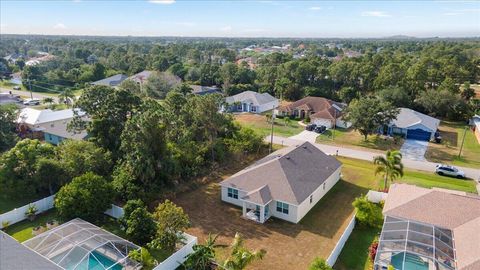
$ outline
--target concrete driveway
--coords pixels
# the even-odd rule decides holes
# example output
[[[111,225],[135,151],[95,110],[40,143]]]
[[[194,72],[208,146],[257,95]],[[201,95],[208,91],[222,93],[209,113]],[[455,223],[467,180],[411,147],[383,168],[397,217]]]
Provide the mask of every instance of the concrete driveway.
[[[425,157],[424,156],[426,151],[428,147],[429,142],[425,141],[406,139],[400,150],[402,154],[403,158],[420,161],[425,161]]]
[[[298,141],[307,141],[313,143],[315,143],[317,138],[319,134],[315,132],[305,130],[300,133],[296,135],[289,137],[289,139],[297,140]]]

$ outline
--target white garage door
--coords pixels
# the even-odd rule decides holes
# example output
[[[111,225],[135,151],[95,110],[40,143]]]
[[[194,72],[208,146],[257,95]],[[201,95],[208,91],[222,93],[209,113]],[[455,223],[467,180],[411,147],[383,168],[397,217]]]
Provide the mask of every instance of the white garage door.
[[[331,128],[332,126],[331,121],[327,119],[315,118],[314,120],[313,118],[313,123],[317,125],[322,125],[328,127],[326,128]]]

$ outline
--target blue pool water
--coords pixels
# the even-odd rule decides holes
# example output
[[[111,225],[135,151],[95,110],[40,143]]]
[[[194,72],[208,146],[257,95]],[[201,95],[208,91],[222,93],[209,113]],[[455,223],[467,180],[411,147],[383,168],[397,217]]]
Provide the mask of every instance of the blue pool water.
[[[404,268],[402,267],[403,261],[404,253],[400,253],[393,256],[392,255],[391,261],[392,267],[393,265],[395,269],[414,270],[428,270],[428,264],[421,260],[421,258],[415,255],[408,253],[406,253]]]
[[[115,261],[112,260],[98,252],[94,251],[89,256],[88,260],[85,260],[77,266],[76,270],[103,270],[115,264]],[[68,265],[64,268],[67,270],[73,270],[76,265],[77,264],[71,264],[73,265]],[[120,265],[116,265],[113,267],[109,269],[116,270],[121,270],[124,268]],[[55,261],[55,258],[51,260]]]

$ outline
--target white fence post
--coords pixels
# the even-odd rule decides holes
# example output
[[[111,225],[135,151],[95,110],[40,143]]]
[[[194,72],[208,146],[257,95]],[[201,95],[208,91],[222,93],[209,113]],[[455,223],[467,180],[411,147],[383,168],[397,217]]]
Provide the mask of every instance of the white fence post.
[[[352,232],[355,226],[355,215],[353,215],[353,216],[349,223],[347,227],[338,241],[335,247],[329,256],[326,261],[328,265],[333,266],[338,258],[345,244]]]
[[[0,228],[3,228],[2,222],[8,222],[10,226],[11,225],[26,219],[25,213],[28,209],[30,205],[31,204],[36,206],[37,210],[37,214],[44,212],[53,208],[55,195],[50,196],[37,201],[12,210],[8,212],[4,213],[0,215]]]

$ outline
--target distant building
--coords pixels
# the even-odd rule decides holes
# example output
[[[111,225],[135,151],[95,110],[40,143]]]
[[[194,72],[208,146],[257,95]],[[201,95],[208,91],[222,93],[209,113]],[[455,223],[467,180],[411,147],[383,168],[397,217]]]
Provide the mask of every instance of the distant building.
[[[118,74],[110,77],[90,83],[93,85],[99,85],[106,86],[115,87],[119,86],[122,82],[128,78],[128,76],[123,74]]]
[[[15,64],[17,61],[17,60],[25,58],[23,54],[15,53],[8,55],[3,58],[7,61],[7,62],[11,64]]]
[[[155,71],[145,71],[147,70],[140,72],[128,78],[128,79],[133,81],[139,84],[141,84],[145,83],[148,79],[154,72]]]
[[[20,111],[17,121],[18,129],[21,136],[25,137],[41,139],[41,138],[50,143],[57,145],[61,142],[66,139],[83,140],[88,136],[86,131],[78,132],[71,132],[67,130],[67,126],[75,116],[75,111],[71,109],[59,110],[60,111],[44,110],[38,110],[30,108],[25,108]],[[87,117],[84,112],[76,111],[77,114],[82,117]]]
[[[279,100],[267,93],[261,93],[250,91],[245,91],[243,92],[226,98],[226,102],[228,105],[227,111],[234,112],[242,112],[261,113],[278,107]]]

